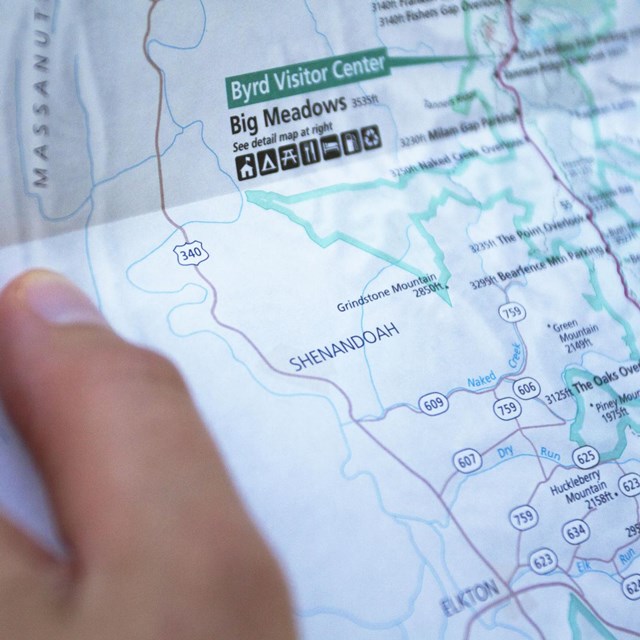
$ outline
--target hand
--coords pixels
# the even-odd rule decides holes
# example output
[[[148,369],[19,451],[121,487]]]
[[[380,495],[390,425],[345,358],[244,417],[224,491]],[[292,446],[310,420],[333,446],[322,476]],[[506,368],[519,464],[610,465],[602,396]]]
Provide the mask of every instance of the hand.
[[[0,518],[0,638],[14,640],[284,640],[295,637],[287,592],[276,563],[245,512],[177,370],[161,356],[130,345],[115,335],[87,298],[58,275],[36,270],[13,281],[0,296],[0,395],[9,414],[29,446],[46,484],[69,555],[67,560],[53,558],[8,521]]]

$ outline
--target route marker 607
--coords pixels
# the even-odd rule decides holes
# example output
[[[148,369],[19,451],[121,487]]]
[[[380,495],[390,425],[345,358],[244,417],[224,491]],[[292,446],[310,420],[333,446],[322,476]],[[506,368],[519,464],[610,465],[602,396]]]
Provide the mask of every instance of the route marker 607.
[[[453,464],[457,471],[464,474],[470,474],[480,469],[483,465],[483,457],[479,452],[472,448],[468,448],[456,452],[453,456]]]

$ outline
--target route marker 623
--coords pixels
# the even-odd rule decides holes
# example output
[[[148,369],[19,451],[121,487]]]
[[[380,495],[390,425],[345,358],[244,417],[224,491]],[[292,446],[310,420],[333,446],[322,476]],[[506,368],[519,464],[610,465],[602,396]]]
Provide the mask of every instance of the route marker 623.
[[[640,475],[634,472],[630,472],[622,476],[618,481],[618,487],[623,494],[628,497],[634,497],[640,495]]]
[[[529,566],[534,572],[540,575],[544,575],[552,572],[558,567],[558,558],[555,552],[549,548],[541,548],[531,553],[529,560]]]

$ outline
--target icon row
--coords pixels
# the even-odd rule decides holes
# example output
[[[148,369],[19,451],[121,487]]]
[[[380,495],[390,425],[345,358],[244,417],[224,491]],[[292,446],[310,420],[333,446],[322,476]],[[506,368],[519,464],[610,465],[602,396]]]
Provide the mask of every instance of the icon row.
[[[237,156],[235,160],[238,179],[242,181],[254,178],[259,175],[263,176],[317,163],[323,160],[330,160],[379,148],[383,145],[379,129],[377,125],[370,125],[359,130],[355,129],[336,134],[328,135],[318,139],[312,138],[301,142],[262,150],[256,154],[250,153]]]

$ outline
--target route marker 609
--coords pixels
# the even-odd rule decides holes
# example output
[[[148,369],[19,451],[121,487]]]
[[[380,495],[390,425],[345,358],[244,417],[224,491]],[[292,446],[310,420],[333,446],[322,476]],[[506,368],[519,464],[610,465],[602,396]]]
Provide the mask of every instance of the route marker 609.
[[[449,408],[449,399],[441,393],[437,392],[431,392],[421,397],[418,402],[420,410],[427,415],[432,416],[436,416],[445,413]]]

